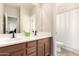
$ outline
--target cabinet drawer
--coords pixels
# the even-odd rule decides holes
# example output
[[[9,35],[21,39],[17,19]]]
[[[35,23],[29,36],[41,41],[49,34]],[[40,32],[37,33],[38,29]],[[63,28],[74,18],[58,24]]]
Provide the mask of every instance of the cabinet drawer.
[[[33,48],[28,48],[27,50],[27,54],[37,53],[36,52],[36,47],[31,47]]]
[[[22,49],[25,47],[25,44],[23,43],[19,44],[13,45],[10,46],[2,47],[0,49],[0,53],[3,52],[10,52]]]
[[[10,56],[10,53],[0,53],[0,56]]]
[[[27,43],[27,48],[36,47],[36,41],[32,41],[30,42]]]
[[[16,50],[18,51],[14,51],[9,54],[12,56],[24,56],[24,50]]]
[[[36,56],[36,53],[31,53],[33,54],[28,54],[28,56]]]

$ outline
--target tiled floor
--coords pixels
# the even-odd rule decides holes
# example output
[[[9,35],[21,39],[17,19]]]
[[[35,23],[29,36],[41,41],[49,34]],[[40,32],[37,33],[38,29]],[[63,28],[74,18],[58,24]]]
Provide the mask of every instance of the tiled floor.
[[[73,52],[66,50],[62,48],[61,51],[62,52],[57,52],[57,55],[60,56],[79,56],[79,54],[77,54]]]

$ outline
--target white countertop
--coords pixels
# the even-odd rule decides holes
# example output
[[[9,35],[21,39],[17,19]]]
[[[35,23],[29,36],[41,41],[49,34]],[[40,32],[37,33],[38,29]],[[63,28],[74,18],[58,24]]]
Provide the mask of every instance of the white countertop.
[[[12,45],[20,43],[27,42],[35,40],[37,40],[48,37],[52,37],[51,33],[47,32],[41,32],[35,36],[31,35],[30,37],[26,37],[22,34],[18,35],[16,35],[16,38],[12,38],[6,37],[7,38],[3,37],[5,38],[1,37],[0,40],[0,47],[2,47]],[[0,33],[0,35],[1,35],[1,34]],[[3,34],[2,33],[2,35],[3,35]]]

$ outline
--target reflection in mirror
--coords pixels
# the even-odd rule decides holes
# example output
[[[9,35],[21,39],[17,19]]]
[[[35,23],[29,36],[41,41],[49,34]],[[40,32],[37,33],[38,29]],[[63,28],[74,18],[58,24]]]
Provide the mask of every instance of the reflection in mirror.
[[[12,33],[13,30],[16,34],[16,30],[17,22],[17,18],[12,17],[8,17],[8,33]]]
[[[17,17],[9,16],[5,16],[4,23],[4,33],[8,33],[8,34],[13,32],[13,30],[16,34],[17,33],[19,28],[18,25],[19,25]]]

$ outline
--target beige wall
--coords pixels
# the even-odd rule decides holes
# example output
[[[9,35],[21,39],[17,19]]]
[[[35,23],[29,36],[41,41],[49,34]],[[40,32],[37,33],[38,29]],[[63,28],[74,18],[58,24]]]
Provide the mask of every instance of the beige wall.
[[[4,5],[4,12],[11,16],[17,16],[18,18],[19,14],[19,7],[15,7],[6,5]]]
[[[40,6],[36,8],[36,30],[38,31],[42,31],[42,7]]]
[[[21,31],[21,32],[28,31],[26,32],[30,31],[30,26],[29,15],[28,16],[29,12],[25,7],[25,6],[22,5],[20,9],[20,19],[21,29],[20,27]]]
[[[37,7],[38,12],[37,10],[37,20],[36,18],[37,24],[36,25],[37,31],[49,32],[53,31],[50,29],[52,29],[52,25],[53,15],[53,2],[52,4],[48,3],[44,4],[42,4],[38,9]],[[54,12],[56,12],[55,10]]]
[[[47,32],[51,32],[51,27],[52,23],[51,25],[52,17],[52,4],[44,4],[42,7],[42,23],[43,21],[42,27],[43,31]]]
[[[20,21],[21,27],[21,32],[25,32],[24,31],[28,32],[32,31],[32,25],[31,27],[32,23],[31,22],[33,21],[31,20],[35,19],[33,16],[34,14],[35,16],[35,6],[33,5],[28,4],[28,6],[24,5],[21,5],[20,10],[20,17],[21,23]],[[31,18],[33,17],[34,18],[33,19]]]
[[[4,10],[3,5],[4,4],[0,3],[0,33],[3,33],[3,12]]]

